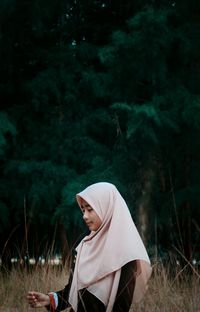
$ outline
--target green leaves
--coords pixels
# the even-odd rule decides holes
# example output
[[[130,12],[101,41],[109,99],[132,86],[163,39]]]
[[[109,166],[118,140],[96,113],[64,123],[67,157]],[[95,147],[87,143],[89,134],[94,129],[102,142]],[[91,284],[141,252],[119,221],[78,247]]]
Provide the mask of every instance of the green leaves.
[[[5,230],[9,223],[9,210],[7,206],[5,205],[6,204],[0,201],[0,212],[1,216],[0,221],[0,231],[2,234],[2,230]]]
[[[3,112],[0,112],[0,156],[3,156],[5,152],[5,149],[7,145],[7,135],[11,135],[11,137],[16,136],[17,133],[16,128],[12,122],[10,121],[8,116],[7,113]]]
[[[1,51],[0,57],[2,66],[0,74],[1,102],[5,109],[0,113],[0,149],[2,180],[0,184],[1,196],[1,210],[6,225],[9,215],[13,215],[11,227],[15,226],[16,220],[22,218],[24,212],[23,201],[26,196],[27,214],[30,218],[30,222],[42,224],[44,228],[62,221],[66,228],[73,232],[72,228],[81,228],[81,216],[74,195],[88,185],[98,181],[108,181],[117,185],[126,197],[135,216],[143,204],[147,219],[153,220],[155,213],[160,216],[161,232],[168,217],[173,225],[173,205],[171,189],[173,188],[179,214],[184,200],[188,199],[192,204],[192,213],[198,210],[198,201],[193,200],[197,194],[196,190],[200,184],[198,172],[200,148],[199,141],[200,110],[199,89],[200,74],[199,67],[199,22],[192,7],[185,3],[172,5],[167,1],[153,2],[150,7],[148,1],[117,1],[106,2],[96,1],[71,2],[64,4],[59,1],[45,1],[41,4],[37,1],[32,1],[30,6],[24,2],[3,1],[1,14],[2,26],[0,37]],[[149,224],[149,234],[153,225]],[[147,215],[151,212],[151,218]]]
[[[196,129],[198,132],[200,129],[200,97],[198,96],[194,96],[189,100],[188,104],[184,109],[182,113],[182,117],[184,122],[191,128]]]
[[[173,118],[174,117],[172,111],[170,114],[170,106],[167,111],[162,109],[163,103],[167,101],[165,97],[155,97],[152,101],[146,104],[140,105],[135,104],[119,103],[113,104],[112,107],[115,111],[120,112],[126,112],[128,120],[127,125],[127,129],[126,133],[127,139],[131,139],[131,137],[135,137],[139,136],[141,138],[154,144],[158,144],[161,143],[162,138],[160,135],[161,132],[167,132],[172,130],[176,132],[178,130],[179,126]]]

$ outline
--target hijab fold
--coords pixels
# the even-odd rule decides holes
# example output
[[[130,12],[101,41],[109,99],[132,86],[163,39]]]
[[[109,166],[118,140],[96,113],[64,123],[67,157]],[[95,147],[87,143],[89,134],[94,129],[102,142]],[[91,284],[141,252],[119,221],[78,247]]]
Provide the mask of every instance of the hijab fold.
[[[125,201],[114,185],[106,182],[102,182],[91,185],[75,196],[80,207],[83,198],[96,212],[102,221],[100,228],[96,232],[92,232],[82,240],[76,249],[77,253],[76,263],[71,287],[69,295],[69,301],[75,312],[77,311],[78,301],[78,290],[85,288],[89,291],[104,303],[106,307],[106,312],[111,312],[112,310],[118,288],[120,277],[122,267],[130,261],[137,260],[137,264],[138,270],[136,274],[136,281],[133,302],[137,302],[141,300],[147,288],[147,282],[151,274],[151,269],[149,257],[139,234],[137,230]]]

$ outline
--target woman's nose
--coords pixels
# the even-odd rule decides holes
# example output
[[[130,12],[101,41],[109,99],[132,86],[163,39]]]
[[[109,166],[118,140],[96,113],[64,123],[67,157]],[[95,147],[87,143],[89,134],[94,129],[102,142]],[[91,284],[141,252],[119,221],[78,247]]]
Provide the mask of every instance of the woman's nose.
[[[83,215],[83,219],[85,220],[88,219],[88,215],[86,210]]]

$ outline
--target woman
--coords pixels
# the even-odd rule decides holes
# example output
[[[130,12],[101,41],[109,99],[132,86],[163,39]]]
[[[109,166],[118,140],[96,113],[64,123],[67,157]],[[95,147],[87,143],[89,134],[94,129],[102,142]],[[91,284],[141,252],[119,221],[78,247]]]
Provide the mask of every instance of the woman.
[[[128,312],[132,303],[140,301],[144,294],[147,287],[147,282],[151,274],[150,261],[142,241],[133,221],[127,206],[124,200],[114,185],[106,182],[99,182],[88,187],[76,196],[77,201],[82,211],[84,220],[91,233],[83,239],[76,249],[77,253],[76,261],[74,271],[70,278],[68,285],[62,290],[55,293],[51,293],[47,295],[36,292],[29,292],[27,297],[29,304],[33,307],[46,307],[51,311],[62,311],[71,305],[71,311],[80,312],[86,311],[91,312]]]

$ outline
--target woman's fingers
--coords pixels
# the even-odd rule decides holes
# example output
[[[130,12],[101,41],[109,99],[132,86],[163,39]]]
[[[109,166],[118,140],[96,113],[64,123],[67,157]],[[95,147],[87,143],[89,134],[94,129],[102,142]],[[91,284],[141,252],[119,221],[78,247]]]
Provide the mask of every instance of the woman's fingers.
[[[27,295],[27,300],[31,307],[37,308],[38,307],[42,307],[46,306],[50,304],[50,300],[48,295],[38,292],[33,291],[29,291]]]
[[[31,291],[33,292],[28,292],[27,297],[28,303],[29,303],[31,307],[36,308],[34,307],[39,307],[41,306],[41,302],[42,300],[40,299],[42,294],[37,292]]]

